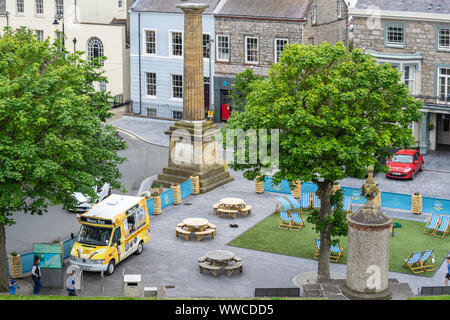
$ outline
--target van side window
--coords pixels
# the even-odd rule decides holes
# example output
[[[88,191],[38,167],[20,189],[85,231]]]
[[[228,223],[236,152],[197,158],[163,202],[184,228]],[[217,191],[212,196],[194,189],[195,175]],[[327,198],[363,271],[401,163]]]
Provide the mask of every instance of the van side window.
[[[120,227],[117,227],[114,232],[114,234],[113,238],[112,243],[115,244],[121,239],[121,232]]]
[[[135,231],[136,231],[135,219],[135,215],[133,214],[127,217],[127,218],[129,233],[131,234]]]

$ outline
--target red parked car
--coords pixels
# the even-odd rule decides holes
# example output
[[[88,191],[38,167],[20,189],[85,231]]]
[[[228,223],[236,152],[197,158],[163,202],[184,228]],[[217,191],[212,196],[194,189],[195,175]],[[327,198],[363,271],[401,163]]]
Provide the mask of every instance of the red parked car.
[[[418,171],[422,171],[424,163],[423,157],[418,150],[410,149],[404,149],[396,152],[392,158],[388,160],[387,166],[389,167],[389,171],[386,175],[386,177],[394,178],[407,179],[414,179],[415,175]]]

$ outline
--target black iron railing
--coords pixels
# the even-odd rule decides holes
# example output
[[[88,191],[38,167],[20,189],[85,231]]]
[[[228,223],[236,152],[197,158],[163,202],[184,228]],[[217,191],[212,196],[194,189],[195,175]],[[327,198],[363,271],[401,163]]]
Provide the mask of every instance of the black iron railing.
[[[426,106],[432,106],[442,108],[449,108],[450,110],[450,97],[442,97],[432,96],[416,95],[414,97],[423,101]]]

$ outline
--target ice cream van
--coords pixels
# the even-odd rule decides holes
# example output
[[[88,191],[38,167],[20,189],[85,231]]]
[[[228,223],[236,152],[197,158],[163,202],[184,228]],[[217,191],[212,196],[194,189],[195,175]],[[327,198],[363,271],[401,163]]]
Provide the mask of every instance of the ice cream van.
[[[141,254],[145,245],[150,239],[150,221],[145,197],[140,197],[112,194],[107,198],[95,205],[87,212],[78,216],[78,220],[81,226],[77,239],[71,251],[70,264],[79,266],[82,270],[99,272],[104,271],[106,275],[111,275],[114,271],[116,265],[132,254]]]

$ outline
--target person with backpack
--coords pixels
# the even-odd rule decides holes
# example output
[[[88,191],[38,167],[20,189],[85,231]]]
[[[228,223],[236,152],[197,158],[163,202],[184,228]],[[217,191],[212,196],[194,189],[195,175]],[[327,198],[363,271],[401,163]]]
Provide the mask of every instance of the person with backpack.
[[[36,257],[35,255],[32,269],[31,273],[33,274],[31,276],[34,283],[34,293],[35,295],[39,294],[42,284],[41,283],[41,271],[39,266],[40,260],[40,259],[37,255]]]

